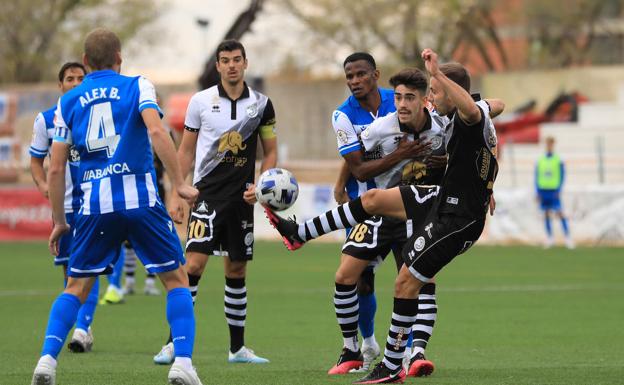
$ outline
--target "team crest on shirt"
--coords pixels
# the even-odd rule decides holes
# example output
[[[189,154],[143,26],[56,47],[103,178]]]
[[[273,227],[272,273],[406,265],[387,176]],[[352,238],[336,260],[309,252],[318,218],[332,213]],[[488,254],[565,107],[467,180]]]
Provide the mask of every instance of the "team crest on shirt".
[[[246,108],[246,112],[249,118],[253,118],[257,116],[258,112],[257,104],[255,103],[253,103]]]
[[[433,136],[435,137],[430,138],[430,145],[432,150],[436,150],[440,148],[441,148],[443,141],[442,137],[438,136]]]
[[[348,142],[348,138],[347,133],[343,130],[337,130],[336,134],[339,142],[343,145],[347,144]]]
[[[71,146],[70,148],[69,157],[69,162],[72,163],[79,162],[80,160],[80,155],[78,151],[76,150],[75,146]]]
[[[425,239],[423,236],[419,236],[414,243],[414,249],[419,252],[422,251],[425,245]]]

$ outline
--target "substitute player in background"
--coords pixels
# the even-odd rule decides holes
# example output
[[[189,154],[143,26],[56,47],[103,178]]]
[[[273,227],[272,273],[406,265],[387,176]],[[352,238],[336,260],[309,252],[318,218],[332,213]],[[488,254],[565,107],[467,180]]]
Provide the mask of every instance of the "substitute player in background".
[[[197,93],[191,98],[185,119],[185,129],[178,152],[178,156],[184,177],[195,160],[193,182],[200,192],[199,198],[191,210],[188,228],[188,239],[186,245],[187,271],[193,299],[197,293],[199,281],[210,256],[222,256],[225,270],[225,316],[230,330],[230,347],[227,358],[230,363],[268,363],[267,359],[258,356],[245,346],[244,335],[247,310],[246,265],[253,258],[254,227],[253,206],[256,200],[254,192],[255,164],[258,137],[262,145],[263,153],[261,172],[275,167],[277,159],[277,141],[275,133],[275,114],[272,103],[268,97],[250,88],[243,79],[248,64],[243,44],[234,40],[226,40],[217,47],[217,60],[216,67],[221,77],[219,84]],[[172,348],[170,340],[154,358],[155,363],[164,364],[169,362]],[[170,211],[175,221],[182,222],[183,208],[181,199],[173,199],[170,206]]]
[[[44,165],[44,161],[49,152],[54,134],[54,114],[57,106],[55,105],[49,109],[38,114],[33,127],[33,137],[29,152],[31,156],[30,168],[33,179],[39,190],[48,199],[48,185]],[[73,352],[87,352],[92,349],[93,337],[91,326],[97,304],[99,287],[99,280],[96,280],[85,302],[80,308],[76,322],[76,326],[68,347]],[[77,152],[72,147],[67,167],[64,205],[66,221],[71,227],[74,223],[74,218],[80,207],[80,201],[78,191],[74,189],[74,185],[77,180],[79,157]],[[67,62],[61,68],[58,75],[60,92],[64,94],[81,83],[86,74],[86,70],[82,64],[75,62]],[[67,280],[67,264],[69,260],[73,236],[69,233],[62,237],[59,246],[59,254],[55,256],[54,263],[63,267],[64,282]]]
[[[402,252],[405,262],[395,282],[394,302],[391,325],[389,330],[383,359],[367,376],[355,383],[364,384],[387,383],[402,383],[405,375],[402,365],[407,338],[418,313],[417,297],[422,287],[456,256],[466,251],[477,241],[483,229],[488,208],[493,213],[492,191],[498,168],[493,151],[496,145],[496,138],[487,113],[474,102],[470,94],[470,77],[465,68],[457,63],[450,63],[439,66],[435,52],[426,48],[421,54],[431,78],[429,98],[438,114],[449,117],[450,121],[446,128],[446,147],[449,157],[447,168],[440,186],[403,186],[386,190],[373,189],[347,204],[338,207],[302,224],[280,217],[268,209],[266,211],[273,225],[288,242],[300,244],[328,232],[360,223],[374,215],[390,216],[403,220],[412,220],[414,232]],[[310,226],[315,226],[315,237],[311,235]],[[315,223],[327,223],[326,229]]]
[[[561,191],[564,183],[565,175],[565,168],[564,163],[560,157],[554,151],[555,138],[547,136],[546,141],[546,153],[539,158],[535,170],[535,182],[537,197],[544,215],[544,221],[546,236],[545,247],[550,248],[554,243],[551,221],[551,214],[554,213],[560,220],[564,234],[566,247],[570,249],[574,248],[574,243],[571,237],[567,219],[563,212],[561,202]]]
[[[143,77],[127,77],[119,74],[121,66],[121,44],[116,34],[104,29],[95,29],[85,38],[83,62],[91,71],[82,84],[60,97],[55,115],[55,134],[48,177],[54,224],[49,243],[50,251],[56,255],[61,237],[71,230],[64,217],[63,203],[66,164],[72,144],[80,156],[78,179],[81,198],[81,206],[73,227],[74,241],[68,265],[68,282],[65,290],[54,302],[51,309],[41,356],[33,374],[32,385],[55,384],[57,358],[64,341],[98,275],[109,273],[119,254],[123,241],[127,239],[133,243],[139,257],[148,270],[158,274],[167,290],[167,316],[174,338],[176,358],[168,374],[169,383],[180,385],[201,385],[191,361],[195,334],[195,321],[191,296],[184,268],[184,259],[176,231],[157,193],[151,144],[158,152],[180,197],[193,202],[199,191],[185,183],[175,156],[175,147],[163,127],[153,85]]]
[[[406,159],[417,157],[423,149],[416,141],[401,140],[396,143],[398,147],[394,151],[386,152],[379,146],[363,150],[361,134],[372,122],[395,112],[394,90],[378,88],[379,71],[371,54],[363,52],[357,52],[344,59],[343,67],[348,87],[352,94],[332,115],[332,122],[337,138],[339,154],[346,159],[334,189],[335,200],[340,204],[356,198],[369,189],[392,187],[387,185],[378,186],[376,177],[392,168]],[[341,258],[341,264],[336,274],[334,301],[337,319],[343,334],[343,350],[335,366],[329,370],[329,374],[343,374],[360,367],[367,371],[372,361],[380,355],[380,349],[374,337],[374,318],[376,310],[376,300],[374,290],[374,270],[392,249],[398,270],[403,262],[399,251],[405,239],[405,224],[391,224],[392,219],[386,219],[386,226],[379,221],[375,233],[379,230],[385,235],[373,248],[371,244],[358,248],[353,246],[353,241],[346,241]],[[421,308],[428,307],[418,320],[418,340],[423,352],[431,334],[436,316],[435,283],[430,283],[423,292]],[[364,339],[360,350],[357,340],[357,323]],[[369,264],[363,271],[360,267],[362,263]],[[357,281],[357,295],[356,293],[354,277]],[[445,163],[437,167],[444,167]]]

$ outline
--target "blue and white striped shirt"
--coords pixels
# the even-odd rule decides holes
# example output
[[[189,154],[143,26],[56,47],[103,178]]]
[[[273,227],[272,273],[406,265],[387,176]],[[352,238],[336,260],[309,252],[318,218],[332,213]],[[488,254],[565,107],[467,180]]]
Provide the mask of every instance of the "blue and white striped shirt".
[[[54,124],[54,117],[57,106],[55,105],[49,109],[39,113],[36,118],[34,123],[32,141],[29,150],[30,156],[38,158],[45,158],[49,153],[50,148],[55,131]],[[75,151],[71,151],[66,168],[65,185],[66,183],[64,207],[66,213],[70,213],[76,211],[80,208],[80,192],[74,189],[74,185],[77,179],[79,159]]]
[[[154,108],[163,116],[156,101],[155,89],[149,81],[142,77],[127,77],[110,70],[104,70],[89,73],[80,85],[59,98],[55,123],[56,130],[54,141],[72,144],[80,156],[80,161],[78,177],[79,189],[82,195],[80,213],[84,215],[103,214],[121,210],[127,210],[143,207],[151,207],[162,203],[158,195],[151,143],[140,112],[147,108]]]

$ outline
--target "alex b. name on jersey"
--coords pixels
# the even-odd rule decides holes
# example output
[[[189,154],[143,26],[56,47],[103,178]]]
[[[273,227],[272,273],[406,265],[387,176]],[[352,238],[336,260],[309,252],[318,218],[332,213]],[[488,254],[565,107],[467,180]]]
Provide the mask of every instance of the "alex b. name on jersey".
[[[88,104],[96,100],[105,98],[110,99],[114,99],[119,100],[122,98],[118,95],[119,91],[116,87],[110,87],[110,92],[108,88],[95,88],[89,91],[91,92],[85,92],[82,96],[78,97],[82,107],[84,107]]]

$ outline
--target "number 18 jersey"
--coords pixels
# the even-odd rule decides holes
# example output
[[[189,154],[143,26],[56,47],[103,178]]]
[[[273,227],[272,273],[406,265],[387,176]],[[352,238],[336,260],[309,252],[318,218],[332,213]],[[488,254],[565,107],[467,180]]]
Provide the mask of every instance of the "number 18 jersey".
[[[162,115],[157,103],[154,86],[143,77],[129,77],[121,75],[112,70],[103,70],[89,73],[81,84],[64,95],[60,98],[56,109],[55,132],[54,141],[71,144],[79,154],[80,160],[77,182],[81,197],[81,206],[80,211],[81,215],[103,214],[115,211],[154,206],[161,203],[158,196],[151,144],[141,113],[145,108],[154,108]]]

